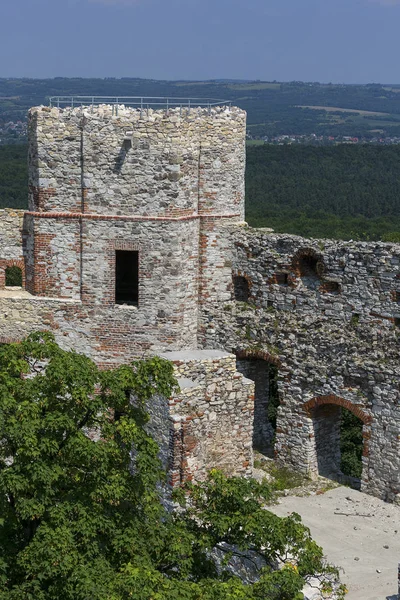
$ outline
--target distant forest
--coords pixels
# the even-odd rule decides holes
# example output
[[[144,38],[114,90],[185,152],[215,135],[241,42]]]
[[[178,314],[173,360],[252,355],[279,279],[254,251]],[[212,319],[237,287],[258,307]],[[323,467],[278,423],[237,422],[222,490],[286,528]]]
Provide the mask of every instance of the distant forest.
[[[9,145],[7,146],[0,146],[0,208],[27,208],[28,202],[27,145]]]
[[[270,227],[279,232],[285,232],[309,237],[366,240],[379,240],[400,242],[400,150],[399,146],[343,145],[329,147],[261,145],[247,147],[246,190],[246,218],[253,227]],[[27,208],[27,145],[0,146],[0,207]]]
[[[251,225],[257,227],[271,227],[276,231],[296,234],[308,237],[366,240],[400,241],[400,148],[396,146],[352,145],[340,145],[332,147],[294,146],[276,146],[265,145],[247,147],[246,188],[246,218]]]

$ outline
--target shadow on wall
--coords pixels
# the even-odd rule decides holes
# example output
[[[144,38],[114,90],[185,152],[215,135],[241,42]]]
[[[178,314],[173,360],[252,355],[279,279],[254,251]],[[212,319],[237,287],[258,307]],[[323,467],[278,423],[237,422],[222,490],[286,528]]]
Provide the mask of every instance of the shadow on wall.
[[[124,140],[124,141],[120,149],[118,154],[115,158],[113,169],[114,174],[120,174],[126,158],[128,151],[131,147],[131,144],[129,140]]]
[[[362,432],[363,424],[361,420],[349,411],[335,404],[326,404],[315,408],[312,414],[316,455],[319,475],[351,486],[356,489],[360,489],[360,483],[362,471],[363,436]]]
[[[237,358],[237,370],[247,378],[252,380],[255,384],[253,435],[253,448],[266,456],[273,457],[274,451],[276,424],[277,412],[279,404],[277,381],[278,375],[278,370],[277,366],[263,359],[255,358]]]

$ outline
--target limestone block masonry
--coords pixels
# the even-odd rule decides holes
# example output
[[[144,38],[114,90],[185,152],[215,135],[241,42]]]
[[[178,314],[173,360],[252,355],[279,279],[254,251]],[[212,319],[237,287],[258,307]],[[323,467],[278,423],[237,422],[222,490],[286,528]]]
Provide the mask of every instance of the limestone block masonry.
[[[245,113],[234,107],[198,108],[142,111],[123,107],[99,106],[92,108],[32,108],[29,117],[29,211],[0,210],[0,342],[17,341],[32,331],[52,329],[60,346],[86,354],[105,368],[148,355],[160,354],[173,361],[182,391],[171,399],[155,398],[149,409],[153,419],[149,426],[159,442],[161,457],[174,485],[186,479],[203,479],[210,468],[220,467],[230,474],[251,475],[253,460],[252,435],[259,446],[274,446],[276,460],[312,476],[340,476],[340,421],[342,409],[350,410],[362,421],[364,443],[361,488],[388,501],[400,501],[400,245],[308,239],[248,228],[244,221]],[[257,374],[260,362],[275,366],[279,403],[275,436],[267,419],[269,397],[268,368]],[[23,288],[5,288],[5,271],[9,265],[21,268]]]

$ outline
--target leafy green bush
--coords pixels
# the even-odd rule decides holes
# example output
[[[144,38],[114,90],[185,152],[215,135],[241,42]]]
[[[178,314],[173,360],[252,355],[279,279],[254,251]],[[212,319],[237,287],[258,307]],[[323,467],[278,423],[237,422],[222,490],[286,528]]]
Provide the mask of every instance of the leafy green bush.
[[[6,268],[5,273],[5,285],[8,286],[15,286],[19,287],[22,286],[22,273],[21,268],[20,268],[16,266],[11,266]]]
[[[304,582],[314,573],[336,576],[336,570],[324,564],[322,549],[316,545],[296,514],[281,519],[264,508],[272,493],[268,485],[240,478],[228,479],[215,470],[205,482],[198,485],[189,484],[175,494],[181,510],[169,513],[161,503],[159,483],[165,479],[154,440],[146,432],[147,415],[144,407],[156,393],[169,398],[175,385],[171,364],[156,357],[110,371],[100,371],[89,358],[59,349],[51,333],[35,333],[20,343],[0,347],[0,544],[0,600],[125,600],[130,597],[139,600],[239,600],[250,599],[289,600],[300,599]],[[248,549],[266,561],[257,582],[247,585],[225,568],[232,555]],[[227,558],[219,569],[209,553],[221,547]],[[283,569],[272,571],[271,563],[282,558]],[[136,403],[130,402],[127,390],[131,391]],[[135,450],[132,465],[132,446]]]
[[[363,424],[361,420],[348,410],[342,408],[341,423],[341,471],[346,475],[357,478],[361,478],[362,468],[362,462],[363,440],[362,434]]]

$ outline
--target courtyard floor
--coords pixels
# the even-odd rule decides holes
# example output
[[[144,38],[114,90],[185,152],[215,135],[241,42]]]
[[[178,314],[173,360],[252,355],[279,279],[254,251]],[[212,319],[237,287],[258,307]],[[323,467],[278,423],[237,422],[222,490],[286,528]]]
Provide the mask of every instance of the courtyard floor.
[[[400,507],[386,503],[378,499],[346,487],[337,487],[322,494],[299,497],[292,495],[281,497],[278,504],[268,508],[281,517],[293,512],[300,513],[305,525],[309,527],[316,542],[322,546],[329,562],[341,568],[341,579],[348,589],[346,600],[397,600],[397,576],[400,559]]]

